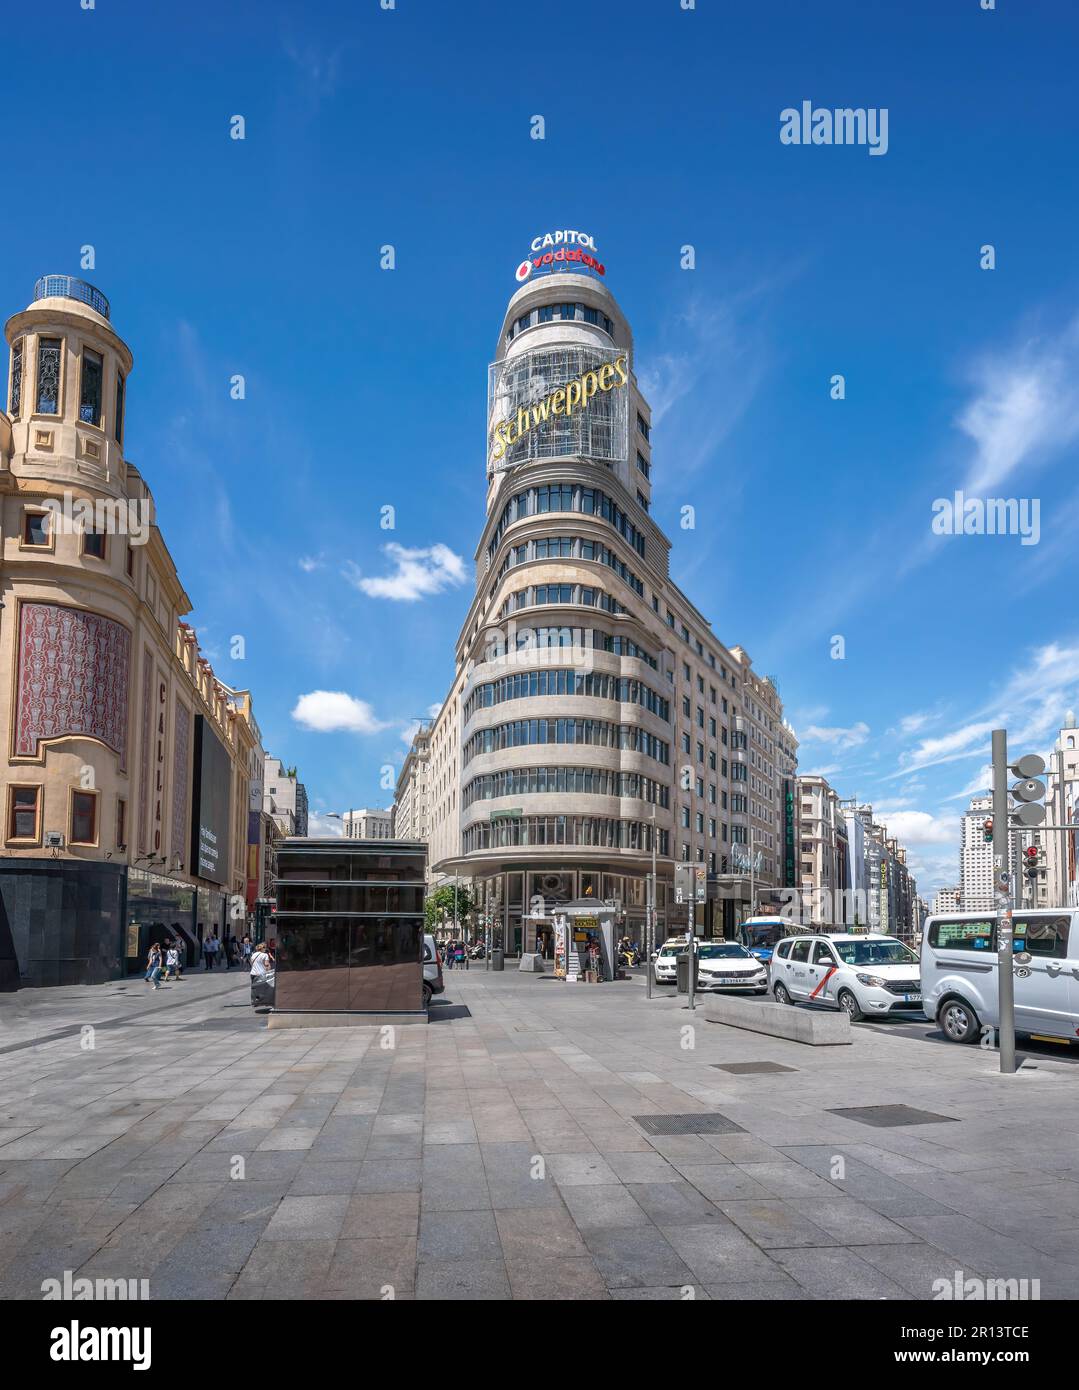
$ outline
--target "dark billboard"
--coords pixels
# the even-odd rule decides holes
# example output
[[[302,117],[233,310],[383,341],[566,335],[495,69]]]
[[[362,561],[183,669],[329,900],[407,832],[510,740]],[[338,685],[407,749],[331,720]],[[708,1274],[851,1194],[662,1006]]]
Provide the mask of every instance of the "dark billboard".
[[[197,876],[224,885],[229,881],[230,850],[229,839],[229,818],[231,765],[228,752],[203,715],[196,715],[194,741],[194,770],[192,808],[191,872]]]

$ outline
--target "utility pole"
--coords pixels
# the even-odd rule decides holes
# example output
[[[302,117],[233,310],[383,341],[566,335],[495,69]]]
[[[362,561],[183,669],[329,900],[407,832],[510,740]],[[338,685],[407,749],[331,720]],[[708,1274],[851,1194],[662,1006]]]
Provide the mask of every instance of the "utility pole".
[[[1045,771],[1045,761],[1037,754],[1021,756],[1013,765],[1008,763],[1007,730],[992,731],[993,809],[992,839],[994,863],[995,896],[998,906],[998,997],[1000,1070],[1002,1074],[1015,1074],[1013,910],[1017,900],[1015,879],[1020,865],[1017,852],[1014,873],[1008,861],[1012,829],[1031,831],[1033,844],[1034,830],[1045,822],[1045,784],[1038,779]],[[1010,790],[1008,784],[1009,771],[1021,779]],[[1009,809],[1012,795],[1019,804],[1014,812]]]
[[[1007,747],[1007,730],[993,730],[992,735],[992,758],[993,780],[992,788],[994,885],[998,911],[998,1033],[1001,1074],[1015,1073],[1014,991],[1012,933],[1013,881],[1009,873],[1010,828]]]
[[[649,883],[649,900],[646,911],[645,942],[646,986],[646,998],[652,999],[653,971],[652,952],[654,948],[656,908],[658,894],[656,877],[657,855],[656,835],[657,837],[655,805],[653,805],[651,816],[651,834],[652,868]]]

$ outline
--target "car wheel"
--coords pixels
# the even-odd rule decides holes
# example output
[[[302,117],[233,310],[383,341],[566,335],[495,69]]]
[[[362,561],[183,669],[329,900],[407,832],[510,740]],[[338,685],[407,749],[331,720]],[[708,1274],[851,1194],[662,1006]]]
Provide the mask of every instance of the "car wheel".
[[[980,1032],[980,1023],[973,1009],[960,999],[951,999],[942,1004],[937,1016],[937,1021],[946,1039],[961,1043],[972,1043],[978,1039]]]
[[[430,985],[425,981],[423,985],[422,1006],[425,1010],[429,1008],[433,997],[433,991]]]
[[[837,1001],[842,1009],[846,1012],[851,1022],[861,1021],[865,1016],[859,1006],[856,998],[850,990],[843,990],[839,993]]]
[[[777,983],[774,987],[774,996],[777,1003],[785,1005],[793,1004],[791,997],[785,986],[781,983]]]

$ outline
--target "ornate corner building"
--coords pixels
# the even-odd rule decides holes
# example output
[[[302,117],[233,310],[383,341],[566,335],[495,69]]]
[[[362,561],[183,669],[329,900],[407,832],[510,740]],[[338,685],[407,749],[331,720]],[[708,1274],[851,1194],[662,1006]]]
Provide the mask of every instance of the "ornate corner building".
[[[251,786],[261,783],[261,739],[248,694],[218,681],[182,617],[192,608],[155,520],[151,491],[124,452],[124,416],[133,355],[111,325],[108,301],[96,288],[66,275],[39,279],[32,304],[5,325],[10,361],[6,414],[0,410],[0,663],[7,681],[0,689],[2,853],[0,857],[0,986],[94,983],[138,969],[151,940],[179,937],[194,959],[199,941],[215,927],[221,936],[236,919],[229,905],[250,898],[248,841]]]
[[[617,902],[628,930],[640,929],[646,910],[647,876],[656,860],[658,929],[685,928],[685,907],[674,911],[672,885],[676,861],[706,865],[710,895],[700,923],[708,934],[731,933],[738,916],[796,878],[786,812],[796,768],[796,745],[774,681],[755,672],[746,650],[721,644],[705,617],[669,577],[671,542],[651,516],[653,469],[650,406],[638,386],[631,326],[605,282],[606,270],[585,233],[563,231],[536,238],[505,313],[488,379],[486,516],[475,555],[475,593],[457,643],[455,678],[440,712],[423,734],[432,876],[471,878],[510,950],[544,941],[558,906],[579,897]]]

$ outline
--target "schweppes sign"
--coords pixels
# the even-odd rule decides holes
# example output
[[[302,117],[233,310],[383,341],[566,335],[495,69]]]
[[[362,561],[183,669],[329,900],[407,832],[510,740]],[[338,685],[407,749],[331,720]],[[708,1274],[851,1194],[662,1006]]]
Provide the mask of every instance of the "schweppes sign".
[[[539,401],[520,406],[514,415],[497,421],[490,430],[490,458],[493,463],[500,461],[509,449],[531,431],[540,427],[554,417],[570,418],[575,414],[587,410],[593,399],[602,394],[625,387],[628,383],[627,356],[624,352],[611,361],[582,372],[580,376],[551,391]]]

